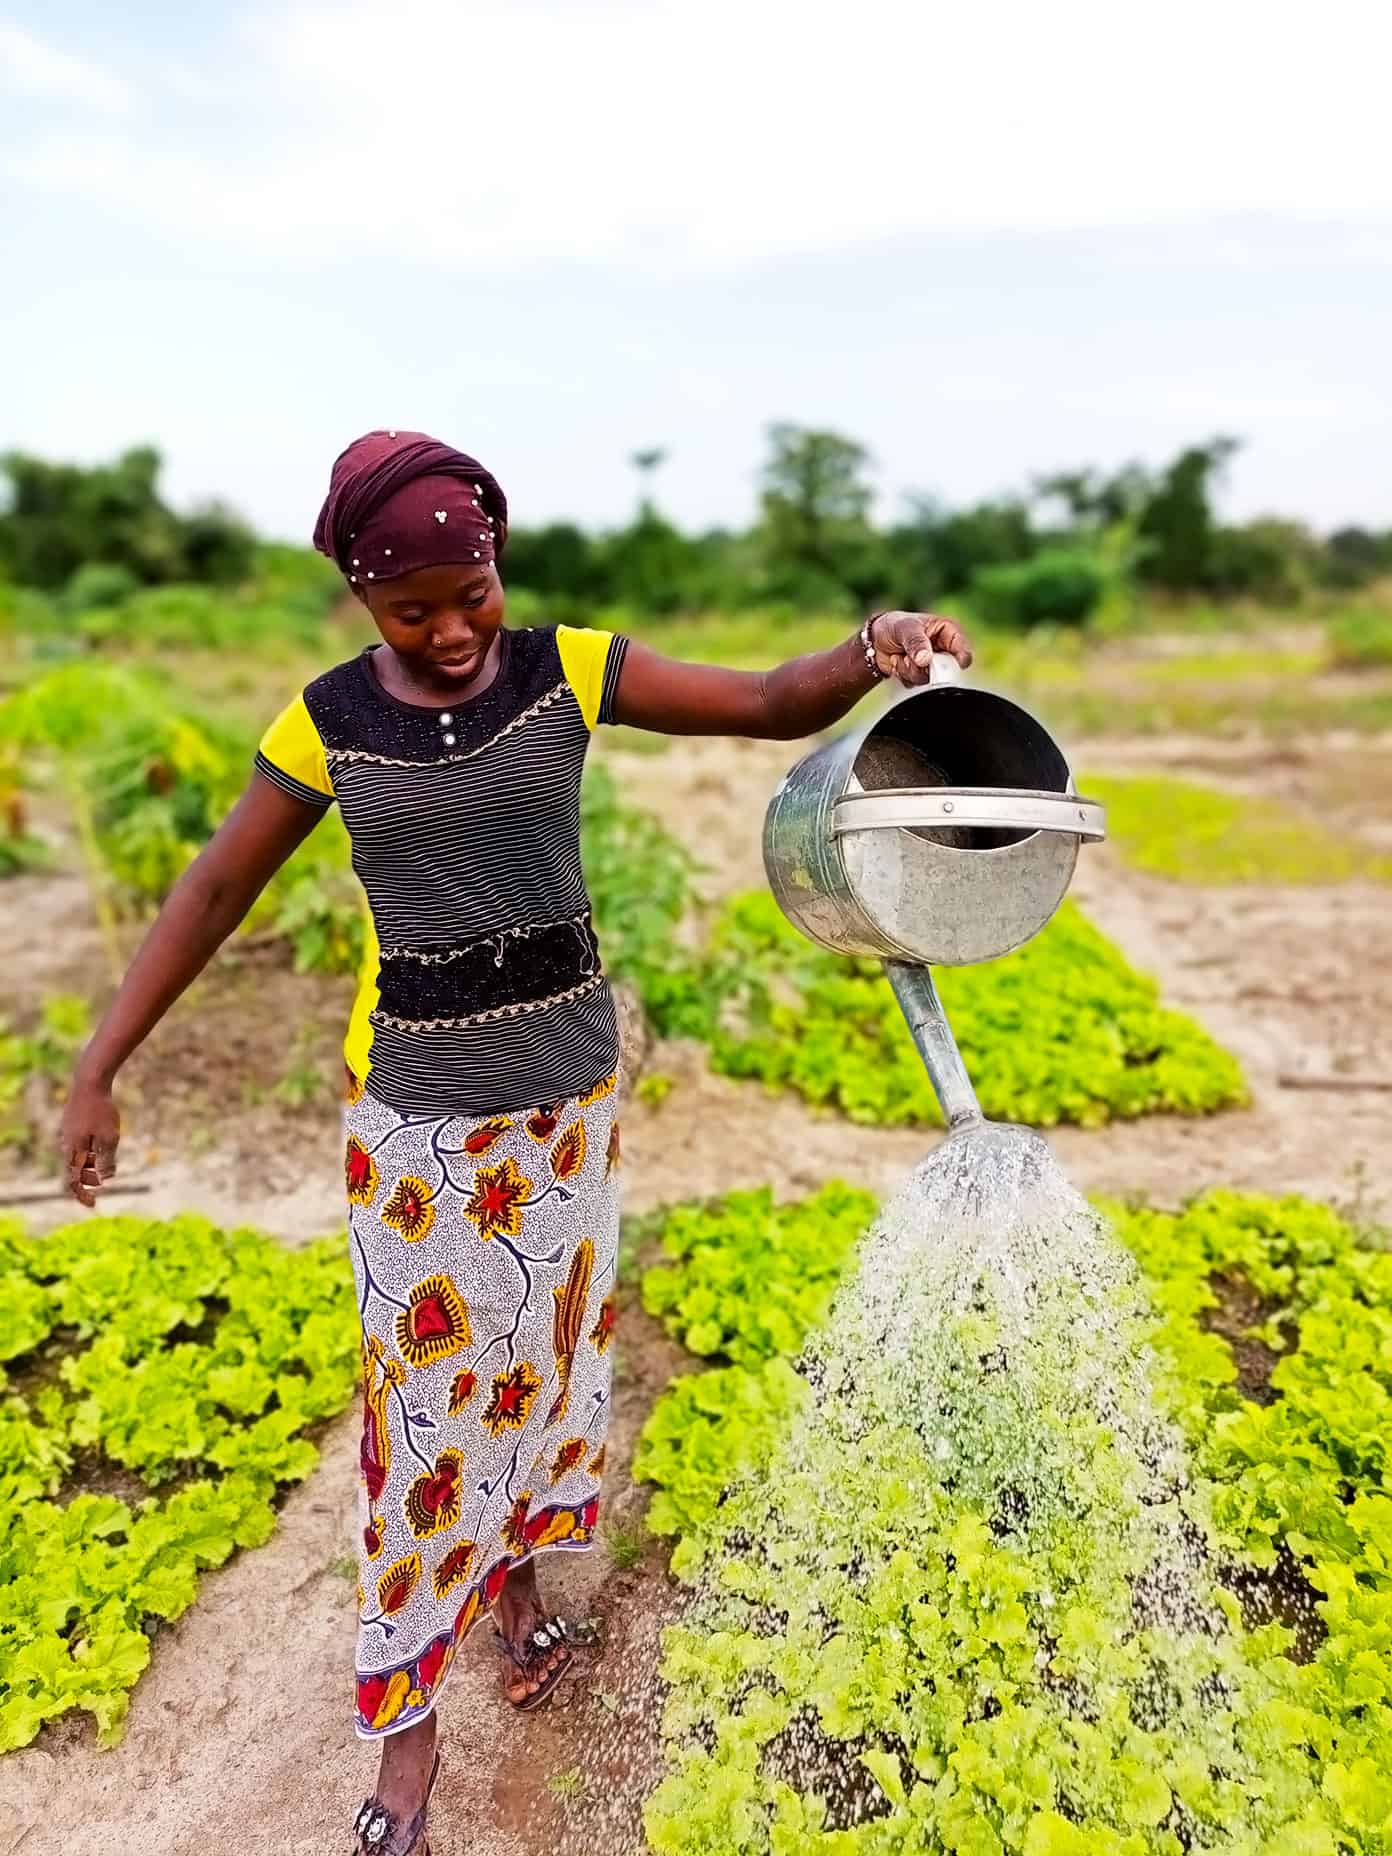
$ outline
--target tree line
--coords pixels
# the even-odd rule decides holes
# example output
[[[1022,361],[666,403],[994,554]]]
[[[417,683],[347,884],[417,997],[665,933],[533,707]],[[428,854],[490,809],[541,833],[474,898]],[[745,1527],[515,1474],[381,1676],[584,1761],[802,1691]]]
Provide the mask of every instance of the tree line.
[[[617,530],[597,534],[565,521],[513,529],[504,563],[509,584],[533,592],[557,618],[615,605],[656,613],[777,603],[810,608],[858,608],[868,601],[916,606],[964,595],[985,618],[1004,624],[1075,623],[1142,588],[1176,597],[1241,598],[1290,605],[1321,589],[1352,590],[1392,572],[1392,532],[1349,525],[1323,537],[1296,521],[1271,517],[1234,525],[1219,520],[1214,497],[1239,442],[1223,435],[1187,446],[1160,467],[1086,468],[1038,476],[1018,492],[955,508],[927,494],[909,495],[898,518],[878,525],[872,520],[871,459],[864,445],[833,431],[777,422],[769,427],[756,520],[745,530],[682,531],[658,509],[653,483],[668,454],[658,446],[631,455],[642,486],[634,519]],[[101,579],[105,599],[118,589],[182,582],[235,586],[251,574],[258,544],[250,528],[221,503],[180,515],[159,494],[160,455],[148,445],[94,467],[53,463],[17,451],[0,458],[6,492],[0,510],[0,578],[72,598]]]

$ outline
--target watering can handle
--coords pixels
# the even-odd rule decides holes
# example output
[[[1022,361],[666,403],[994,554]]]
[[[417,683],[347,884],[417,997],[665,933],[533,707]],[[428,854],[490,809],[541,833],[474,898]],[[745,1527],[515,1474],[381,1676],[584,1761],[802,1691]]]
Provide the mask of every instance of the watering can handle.
[[[1106,810],[1096,802],[1074,793],[1002,788],[913,787],[844,794],[833,802],[830,835],[840,837],[862,831],[897,828],[974,827],[1030,832],[1050,832],[1095,842],[1106,838]]]

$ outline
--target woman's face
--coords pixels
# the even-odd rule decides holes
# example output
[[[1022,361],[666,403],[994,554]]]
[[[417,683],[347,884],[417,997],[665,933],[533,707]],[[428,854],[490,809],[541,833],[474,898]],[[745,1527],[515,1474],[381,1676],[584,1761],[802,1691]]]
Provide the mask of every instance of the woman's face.
[[[504,591],[494,565],[444,563],[358,588],[385,642],[423,683],[468,685],[484,667],[490,647],[504,620]]]

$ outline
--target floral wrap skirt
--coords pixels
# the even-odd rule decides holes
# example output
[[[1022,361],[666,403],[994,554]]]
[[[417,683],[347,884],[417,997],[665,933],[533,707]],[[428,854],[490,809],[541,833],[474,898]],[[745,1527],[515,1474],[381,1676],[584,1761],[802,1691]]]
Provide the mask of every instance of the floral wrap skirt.
[[[362,1327],[362,1442],[358,1503],[359,1615],[356,1661],[356,1729],[372,1739],[408,1727],[435,1706],[461,1641],[498,1595],[509,1572],[544,1548],[584,1549],[594,1537],[605,1450],[619,1214],[615,1075],[578,1097],[494,1117],[402,1115],[350,1075],[345,1116],[348,1234]]]

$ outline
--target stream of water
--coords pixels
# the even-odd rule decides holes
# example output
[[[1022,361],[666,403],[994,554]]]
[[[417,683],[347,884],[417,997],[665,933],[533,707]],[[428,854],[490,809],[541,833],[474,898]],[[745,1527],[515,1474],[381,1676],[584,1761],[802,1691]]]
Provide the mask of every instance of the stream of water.
[[[950,1136],[916,1170],[864,1240],[857,1269],[797,1365],[810,1393],[766,1475],[722,1504],[702,1579],[666,1646],[665,1776],[645,1807],[648,1841],[665,1856],[946,1851],[969,1856],[1178,1856],[1193,1848],[1287,1856],[1331,1850],[1305,1760],[1279,1757],[1280,1678],[1246,1654],[1211,1554],[1205,1496],[1157,1394],[1148,1309],[1131,1258],[1059,1170],[1043,1140],[1025,1129],[977,1123]],[[631,1737],[659,1700],[645,1673],[625,1682],[613,1730]]]

